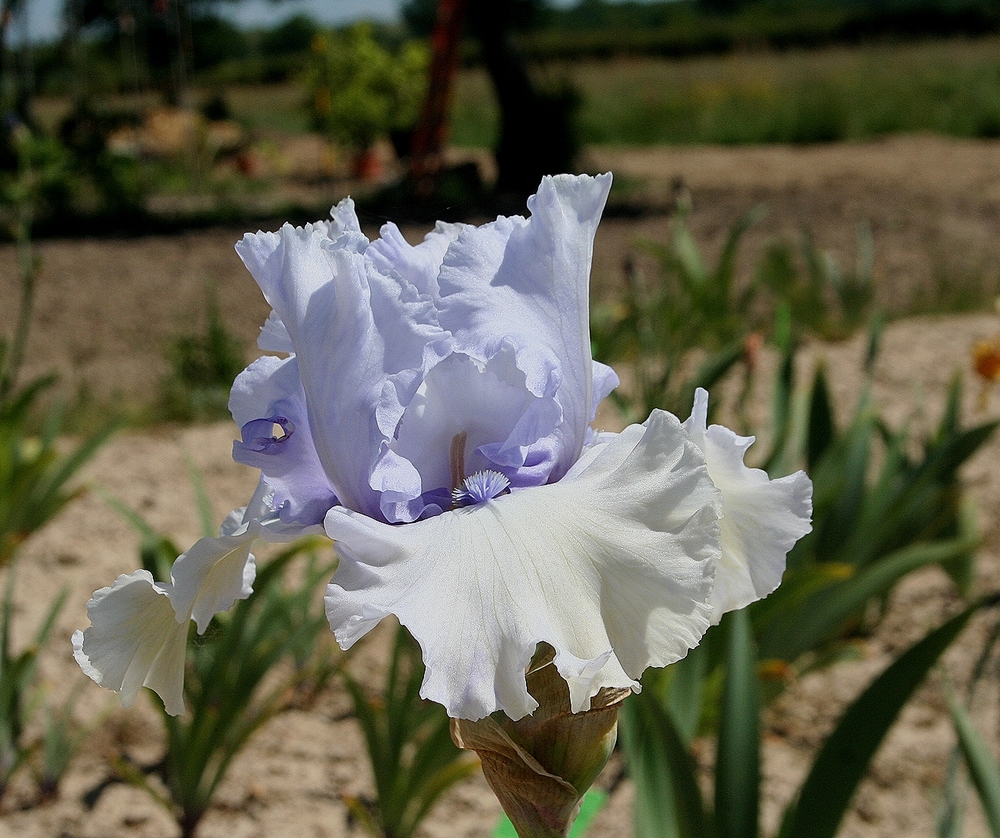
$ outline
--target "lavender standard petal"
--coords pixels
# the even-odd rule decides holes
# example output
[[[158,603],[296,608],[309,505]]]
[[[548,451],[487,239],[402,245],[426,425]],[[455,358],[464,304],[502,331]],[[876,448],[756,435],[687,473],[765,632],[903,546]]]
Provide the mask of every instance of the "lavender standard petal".
[[[548,480],[558,480],[580,455],[593,411],[593,374],[589,330],[589,284],[593,239],[611,183],[610,174],[595,178],[564,176],[544,178],[536,195],[529,199],[530,218],[503,218],[478,228],[464,227],[444,258],[440,278],[440,324],[453,334],[459,349],[486,362],[505,344],[513,346],[528,389],[537,396],[544,396],[554,380],[558,384],[554,395],[563,413],[560,423],[544,446],[557,453]]]

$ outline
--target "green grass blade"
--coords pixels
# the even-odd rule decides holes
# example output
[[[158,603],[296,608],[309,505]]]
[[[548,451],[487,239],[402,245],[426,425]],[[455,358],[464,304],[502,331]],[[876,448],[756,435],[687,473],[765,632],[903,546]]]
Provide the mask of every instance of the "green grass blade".
[[[814,507],[816,511],[815,552],[818,560],[840,560],[855,564],[864,564],[860,550],[845,549],[845,544],[852,536],[857,537],[860,527],[859,521],[870,499],[867,480],[871,458],[871,446],[877,430],[876,418],[871,409],[870,394],[866,392],[862,396],[852,424],[828,450],[827,454],[812,472],[815,486]],[[865,531],[867,540],[871,540],[871,532]]]
[[[88,438],[75,449],[71,455],[64,459],[58,471],[53,475],[52,484],[54,488],[62,487],[96,452],[122,426],[121,422],[116,421],[108,424]]]
[[[963,598],[970,598],[975,581],[976,559],[976,546],[982,543],[983,536],[978,523],[978,509],[973,497],[965,496],[960,499],[957,520],[957,531],[958,537],[969,542],[973,546],[964,554],[942,563],[943,568],[950,578]]]
[[[696,766],[669,714],[652,695],[644,692],[629,698],[623,706],[619,720],[619,729],[627,767],[636,787],[634,823],[634,834],[646,838],[705,838],[710,835],[696,776]]]
[[[980,799],[985,816],[994,838],[1000,838],[1000,767],[983,738],[976,729],[967,711],[953,696],[949,696],[949,706],[961,749],[971,777]]]
[[[403,826],[406,835],[412,835],[427,814],[441,796],[456,783],[477,772],[480,767],[478,760],[461,755],[455,758],[428,777],[423,777],[419,791],[408,801]]]
[[[866,375],[871,376],[874,370],[874,366],[881,349],[881,343],[884,332],[885,324],[885,317],[876,313],[870,325],[865,357],[863,367]]]
[[[205,537],[213,537],[218,535],[218,529],[210,499],[207,492],[203,478],[190,458],[185,456],[185,464],[193,490],[195,494],[196,505],[202,532]]]
[[[53,602],[37,632],[34,642],[36,649],[40,648],[46,643],[53,628],[56,620],[69,594],[69,590],[64,588]]]
[[[675,266],[678,276],[685,288],[694,293],[705,287],[710,279],[709,273],[699,248],[690,231],[687,221],[687,212],[682,212],[675,216],[672,232],[672,255],[675,262]]]
[[[948,494],[956,491],[958,470],[989,438],[998,425],[992,422],[960,432],[929,447],[925,458],[915,469],[896,476],[886,491],[871,492],[863,509],[854,518],[855,524],[850,538],[843,542],[843,549],[856,564],[863,565],[869,563],[882,551],[923,538],[934,538],[942,534],[947,535],[956,513],[947,500]]]
[[[744,609],[727,614],[724,622],[728,640],[725,678],[718,735],[715,777],[715,838],[752,838],[758,834],[759,812],[760,757],[759,699],[755,652],[749,616]]]
[[[693,649],[681,660],[664,670],[651,670],[655,672],[665,672],[671,674],[666,699],[668,709],[678,732],[684,742],[688,745],[697,733],[702,716],[705,681],[707,676],[708,662],[707,644],[703,643]]]
[[[679,396],[679,408],[689,412],[694,399],[694,392],[699,387],[709,390],[721,380],[744,355],[744,346],[742,341],[735,341],[713,353],[699,366],[694,375],[686,384]]]
[[[717,265],[714,278],[716,285],[720,288],[720,292],[728,300],[734,283],[736,260],[740,242],[747,230],[767,215],[769,209],[763,204],[759,204],[749,210],[734,224],[730,228]]]
[[[779,838],[833,838],[857,787],[863,778],[875,752],[904,705],[945,650],[958,635],[971,617],[984,603],[979,601],[930,633],[900,656],[847,709],[819,752],[795,802],[786,812]]]
[[[810,474],[832,444],[836,432],[831,399],[824,366],[820,366],[817,370],[814,378],[810,401],[806,452],[807,470]]]
[[[850,577],[834,584],[827,590],[813,596],[796,612],[781,616],[769,627],[764,656],[793,662],[803,652],[815,649],[823,642],[832,638],[852,615],[858,613],[873,598],[884,595],[905,575],[927,565],[945,562],[965,555],[976,547],[976,542],[961,538],[919,544],[901,549],[866,568],[859,569]]]

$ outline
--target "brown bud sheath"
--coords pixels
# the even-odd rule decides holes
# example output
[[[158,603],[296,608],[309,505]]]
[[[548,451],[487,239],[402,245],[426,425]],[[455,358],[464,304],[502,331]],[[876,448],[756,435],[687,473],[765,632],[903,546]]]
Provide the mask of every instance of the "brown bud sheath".
[[[568,687],[553,663],[554,653],[549,646],[540,646],[527,675],[527,689],[540,705],[531,715],[514,722],[501,711],[479,721],[453,719],[451,725],[452,736],[458,747],[478,752],[486,778],[521,838],[565,838],[579,809],[580,801],[607,761],[616,741],[618,711],[629,690],[602,690],[592,699],[590,711],[571,713]]]

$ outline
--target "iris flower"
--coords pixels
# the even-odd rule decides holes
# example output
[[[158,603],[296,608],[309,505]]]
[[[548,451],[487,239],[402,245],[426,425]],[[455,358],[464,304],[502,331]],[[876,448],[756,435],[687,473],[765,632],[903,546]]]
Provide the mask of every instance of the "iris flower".
[[[551,645],[574,712],[584,711],[601,688],[638,688],[643,670],[680,660],[723,613],[766,595],[779,584],[789,548],[810,528],[811,484],[802,472],[776,481],[742,463],[749,440],[707,423],[707,394],[700,391],[686,423],[662,410],[616,434],[591,430],[598,403],[619,383],[613,371],[590,356],[588,289],[594,237],[612,177],[548,176],[528,202],[530,217],[503,217],[482,226],[441,223],[414,247],[389,223],[374,242],[364,237],[349,198],[333,208],[330,221],[245,236],[236,248],[273,309],[258,340],[264,355],[239,375],[229,405],[241,433],[233,458],[261,471],[260,486],[248,508],[232,513],[218,538],[202,539],[176,561],[168,583],[137,570],[96,593],[87,608],[93,626],[74,635],[75,656],[87,675],[131,702],[144,684],[158,693],[171,713],[182,712],[183,658],[189,620],[202,632],[212,617],[252,592],[254,540],[282,540],[322,529],[333,540],[341,562],[326,593],[327,616],[345,650],[392,613],[421,645],[426,669],[421,695],[442,704],[453,718],[478,719],[499,710],[518,720],[537,706],[525,687],[525,670],[539,643]]]

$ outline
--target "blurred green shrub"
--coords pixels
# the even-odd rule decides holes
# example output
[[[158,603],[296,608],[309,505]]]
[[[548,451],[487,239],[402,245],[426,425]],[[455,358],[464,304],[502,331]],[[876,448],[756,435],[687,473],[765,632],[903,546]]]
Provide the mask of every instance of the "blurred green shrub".
[[[736,263],[740,241],[746,230],[762,216],[761,208],[751,210],[731,227],[715,267],[709,266],[691,234],[688,222],[691,204],[682,198],[678,203],[671,224],[671,236],[667,244],[644,243],[643,248],[657,258],[660,273],[649,281],[629,259],[624,266],[624,284],[620,300],[615,305],[594,307],[591,333],[595,357],[612,364],[625,361],[634,380],[611,394],[627,421],[641,421],[655,406],[681,415],[690,409],[696,387],[709,389],[744,356],[743,340],[750,327],[745,317],[755,293],[753,287],[737,287]],[[708,354],[692,371],[691,356],[699,352]]]
[[[226,327],[222,319],[216,292],[210,287],[206,299],[204,332],[190,333],[176,337],[166,353],[172,372],[162,381],[160,398],[163,415],[169,419],[184,421],[196,420],[203,421],[228,416],[229,393],[235,378],[245,367],[241,345]]]
[[[869,228],[859,225],[857,266],[844,272],[830,255],[820,251],[811,235],[803,232],[797,246],[783,238],[770,241],[755,262],[748,282],[736,276],[741,237],[766,213],[759,205],[731,226],[715,266],[709,264],[690,231],[690,200],[683,194],[677,202],[667,243],[642,242],[642,249],[656,258],[659,270],[653,279],[644,277],[632,259],[625,261],[622,294],[614,304],[594,307],[592,323],[592,339],[595,356],[609,363],[624,362],[629,365],[625,384],[612,395],[627,421],[640,421],[656,407],[684,416],[690,409],[696,387],[711,388],[742,360],[746,360],[742,401],[749,396],[754,370],[754,357],[760,334],[767,330],[779,308],[786,308],[796,332],[841,337],[853,332],[869,315],[873,291],[873,246]]]
[[[694,383],[708,387],[739,360],[743,338],[750,330],[763,328],[767,302],[775,325],[770,334],[780,353],[773,392],[769,453],[760,459],[773,477],[805,467],[814,483],[813,529],[789,553],[785,576],[777,591],[743,611],[727,615],[686,658],[670,667],[646,672],[643,692],[626,703],[621,725],[626,761],[637,787],[635,831],[647,838],[745,838],[759,834],[760,712],[796,674],[830,664],[854,652],[853,640],[873,628],[893,587],[910,572],[937,563],[951,576],[961,596],[970,596],[979,537],[973,508],[963,496],[959,469],[993,434],[998,422],[962,427],[960,378],[950,387],[938,427],[923,441],[906,429],[894,430],[876,413],[869,391],[882,323],[874,320],[862,374],[865,387],[848,424],[838,427],[824,368],[820,366],[806,386],[796,386],[795,356],[801,334],[847,334],[867,316],[871,298],[872,241],[861,231],[857,268],[846,275],[805,236],[798,252],[788,243],[772,242],[755,263],[750,283],[739,291],[734,272],[738,241],[755,217],[748,214],[731,228],[716,268],[709,268],[689,232],[683,204],[666,245],[654,249],[662,268],[659,283],[641,288],[631,279],[615,320],[598,311],[595,345],[600,352],[630,352],[639,385],[625,391],[627,417],[661,406],[686,416]],[[780,838],[833,835],[870,760],[899,710],[975,611],[989,602],[978,601],[925,637],[889,667],[846,712],[821,749],[796,801],[786,811]],[[690,745],[698,734],[715,734],[714,803],[704,802]],[[689,362],[699,349],[708,356],[699,366]]]
[[[6,234],[18,242],[25,235],[18,230],[23,224],[28,231],[39,226],[60,225],[60,229],[79,221],[78,217],[122,219],[143,212],[145,189],[136,160],[113,152],[107,145],[112,131],[128,122],[129,116],[100,109],[85,100],[77,103],[52,134],[32,130],[16,121],[0,128],[0,209]]]
[[[78,444],[68,453],[60,443],[59,434],[63,426],[64,415],[60,406],[51,407],[45,412],[41,431],[32,430],[36,421],[35,412],[41,392],[54,381],[54,377],[44,377],[35,381],[7,397],[0,397],[0,568],[11,562],[20,544],[49,521],[70,501],[82,493],[84,486],[72,482],[78,471],[106,441],[117,426],[109,425]]]
[[[1000,645],[1000,620],[994,620],[970,676],[963,702],[950,686],[946,685],[947,702],[958,741],[949,764],[944,798],[936,832],[937,838],[961,838],[967,803],[965,791],[969,780],[977,793],[988,827],[995,838],[1000,838],[1000,765],[990,739],[977,728],[972,717],[972,710],[977,691],[982,686],[988,691],[994,688],[997,662],[996,654]],[[963,764],[967,770],[967,778],[963,776],[960,768]]]
[[[415,122],[426,90],[429,55],[426,45],[415,41],[407,41],[397,50],[391,50],[376,41],[371,24],[361,22],[341,32],[315,36],[312,45],[312,62],[306,76],[308,95],[307,103],[314,128],[357,151],[363,151],[392,130],[411,128]]]
[[[177,818],[184,837],[192,838],[233,760],[266,722],[286,709],[304,705],[324,687],[341,663],[329,635],[329,629],[318,594],[332,574],[335,563],[320,553],[317,544],[296,543],[265,564],[256,575],[254,595],[215,619],[203,637],[188,646],[189,659],[184,690],[187,713],[177,717],[162,714],[168,737],[167,752],[155,771],[161,775],[170,795],[170,810]],[[304,554],[308,557],[299,579],[291,580],[284,572],[292,560]]]
[[[313,18],[303,13],[297,13],[291,15],[273,28],[261,33],[259,44],[260,52],[265,56],[286,55],[300,53],[304,53],[311,49],[313,40],[320,31],[319,26]]]
[[[778,476],[804,465],[814,482],[813,530],[790,552],[784,582],[772,596],[750,607],[762,659],[780,661],[800,669],[827,661],[849,634],[878,618],[880,607],[895,584],[909,572],[937,563],[947,571],[964,597],[971,593],[974,557],[981,541],[972,505],[963,495],[960,470],[997,429],[997,421],[963,428],[960,415],[961,391],[959,377],[952,383],[938,428],[925,440],[916,439],[907,428],[894,431],[876,414],[866,386],[852,420],[839,430],[833,416],[833,400],[821,366],[807,391],[793,395],[794,371],[789,349],[776,388],[774,453],[767,459],[767,469]],[[868,373],[877,350],[869,349]]]
[[[580,106],[576,112],[577,140],[583,145],[724,144],[805,143],[868,139],[887,135],[925,132],[958,137],[996,137],[1000,126],[1000,71],[996,59],[1000,39],[995,36],[973,40],[890,41],[814,50],[743,50],[712,57],[677,59],[634,57],[616,62],[612,73],[603,60],[565,61],[549,71],[562,76],[580,93]],[[476,67],[461,74],[456,90],[452,136],[464,145],[485,146],[496,131],[496,115],[487,108],[492,97]]]
[[[0,610],[0,803],[13,777],[25,767],[33,767],[41,799],[55,795],[60,781],[82,741],[83,731],[72,721],[73,695],[57,710],[49,704],[47,691],[38,682],[38,656],[49,638],[66,594],[55,597],[29,645],[15,654],[12,639],[15,569],[12,564],[21,544],[54,517],[84,487],[71,484],[78,471],[115,429],[111,424],[69,449],[59,441],[64,415],[61,405],[41,406],[41,395],[55,380],[54,376],[42,376],[26,383],[20,381],[32,316],[38,263],[32,247],[32,225],[45,202],[62,191],[65,158],[59,145],[47,139],[35,137],[24,125],[16,125],[7,136],[15,160],[12,167],[0,174],[0,216],[16,242],[17,272],[21,293],[13,335],[0,336],[0,566],[7,574]],[[39,712],[46,718],[40,740],[29,728]]]
[[[68,167],[71,173],[71,196],[68,202],[73,211],[90,215],[119,217],[143,211],[146,189],[137,161],[131,157],[114,152],[109,146],[109,139],[115,130],[134,124],[135,118],[130,114],[97,107],[90,100],[81,99],[59,125],[58,139],[68,154]]]
[[[73,711],[85,679],[78,680],[77,686],[58,708],[52,705],[48,688],[41,683],[38,674],[39,656],[51,637],[56,618],[65,601],[67,592],[63,591],[52,603],[29,644],[17,654],[13,652],[12,633],[14,573],[10,571],[0,607],[0,811],[3,811],[4,797],[16,775],[26,770],[32,772],[37,792],[33,804],[37,805],[58,796],[60,784],[89,731],[74,720]]]
[[[59,405],[41,408],[41,394],[56,381],[53,375],[39,377],[25,384],[20,381],[34,306],[35,284],[39,265],[32,246],[31,231],[39,209],[62,181],[64,159],[56,143],[35,137],[22,125],[11,136],[16,156],[15,170],[0,174],[0,216],[16,241],[17,273],[21,293],[13,335],[0,336],[0,568],[9,563],[21,543],[55,516],[82,488],[70,484],[79,469],[109,437],[115,426],[108,425],[67,452],[57,439],[63,427],[64,413]]]
[[[619,724],[626,763],[636,787],[634,833],[645,838],[753,838],[761,834],[760,815],[761,741],[761,697],[757,675],[758,661],[749,616],[745,610],[727,614],[715,634],[715,643],[722,662],[722,681],[715,725],[716,747],[711,801],[707,801],[699,784],[700,774],[690,749],[701,706],[683,708],[679,700],[664,699],[663,690],[648,689],[626,701]],[[996,601],[979,600],[944,622],[900,655],[846,708],[814,758],[809,772],[783,814],[778,838],[833,838],[877,749],[903,707],[944,652],[952,644],[975,613]],[[706,682],[689,671],[670,689],[696,695]]]
[[[478,769],[477,759],[459,750],[450,739],[450,721],[442,706],[419,698],[424,670],[418,646],[404,629],[398,626],[383,687],[377,690],[353,677],[344,666],[346,659],[336,649],[317,592],[333,573],[337,560],[329,561],[329,542],[322,538],[297,541],[261,567],[254,583],[254,595],[214,619],[204,636],[189,644],[184,689],[186,713],[176,718],[162,712],[169,742],[163,760],[145,767],[119,756],[113,766],[117,779],[139,785],[176,817],[184,838],[193,838],[229,765],[261,726],[288,707],[307,705],[335,674],[343,677],[366,743],[375,783],[375,798],[344,798],[351,815],[375,838],[410,838],[440,796],[456,782]],[[178,548],[121,501],[109,496],[107,500],[137,528],[143,539],[141,550],[143,567],[158,579],[167,579]],[[192,472],[203,528],[209,528],[208,498],[196,474]],[[159,775],[167,791],[166,796],[148,778]],[[305,567],[293,566],[305,554]]]

